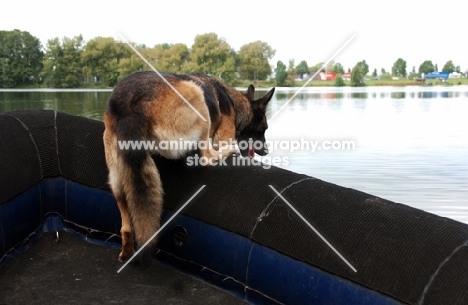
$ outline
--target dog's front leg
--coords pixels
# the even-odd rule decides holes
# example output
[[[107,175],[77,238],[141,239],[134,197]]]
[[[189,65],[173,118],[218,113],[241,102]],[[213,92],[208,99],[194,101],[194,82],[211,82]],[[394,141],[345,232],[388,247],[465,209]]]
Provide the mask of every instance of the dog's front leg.
[[[238,152],[236,144],[237,143],[235,139],[231,137],[222,137],[216,136],[214,140],[214,145],[217,150],[217,154],[219,158],[227,158],[231,156],[233,154]]]
[[[236,130],[235,131],[235,126],[234,117],[224,116],[218,128],[215,133],[213,141],[218,154],[219,158],[225,158],[230,157],[233,153],[237,153],[235,134]]]
[[[203,142],[203,145],[199,145],[201,157],[205,159],[205,162],[202,162],[208,166],[211,166],[217,164],[217,161],[222,157],[218,151],[214,149],[212,144],[210,140],[210,134],[209,129],[204,129],[202,133],[201,141]]]

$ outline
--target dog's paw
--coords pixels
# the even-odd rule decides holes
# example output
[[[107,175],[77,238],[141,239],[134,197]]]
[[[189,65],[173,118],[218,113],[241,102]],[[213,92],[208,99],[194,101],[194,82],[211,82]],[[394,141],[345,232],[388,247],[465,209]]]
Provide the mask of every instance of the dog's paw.
[[[234,145],[233,145],[226,148],[221,151],[220,150],[220,154],[221,158],[226,158],[230,157],[234,154],[238,154],[239,152],[236,146]]]
[[[124,262],[125,262],[133,256],[133,252],[123,251],[121,251],[118,257],[118,260],[123,263]]]
[[[220,159],[216,158],[218,157],[212,156],[208,158],[207,158],[206,162],[202,163],[202,165],[209,167],[213,166],[218,164],[218,160]]]
[[[219,159],[222,157],[218,151],[212,149],[210,150],[201,151],[201,157],[200,164],[203,166],[212,166],[217,164]]]

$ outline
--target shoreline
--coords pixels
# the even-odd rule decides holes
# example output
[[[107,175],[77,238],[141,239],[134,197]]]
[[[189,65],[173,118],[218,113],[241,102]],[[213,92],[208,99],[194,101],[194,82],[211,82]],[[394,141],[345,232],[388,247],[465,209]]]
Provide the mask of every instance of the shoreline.
[[[426,82],[410,80],[369,80],[365,81],[365,85],[360,87],[407,87],[411,86],[422,87],[449,87],[463,85],[468,85],[468,78],[462,78],[458,79],[450,79],[444,82],[439,80],[426,80]],[[85,90],[107,91],[113,89],[113,87],[101,86],[96,83],[87,83],[82,86],[73,88],[57,88],[41,86],[26,86],[10,88],[0,88],[2,92],[25,90],[23,91],[34,90],[50,90],[54,91],[61,90],[67,91],[78,90],[76,91]],[[278,87],[275,81],[269,80],[271,81],[239,81],[234,83],[233,86],[239,88],[246,88],[251,84],[258,88],[265,88]],[[341,88],[345,87],[360,88],[351,86],[351,81],[345,81],[345,86],[335,86],[335,81],[333,80],[328,81],[318,80],[312,80],[304,87],[332,87]],[[307,80],[296,81],[294,86],[288,86],[283,88],[296,88],[303,87]]]

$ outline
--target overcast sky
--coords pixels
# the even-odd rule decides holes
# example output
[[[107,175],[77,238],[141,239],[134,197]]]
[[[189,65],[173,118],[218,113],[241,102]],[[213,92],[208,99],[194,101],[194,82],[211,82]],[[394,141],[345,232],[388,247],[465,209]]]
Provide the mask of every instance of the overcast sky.
[[[464,71],[468,69],[468,54],[465,29],[467,25],[466,13],[463,2],[450,0],[440,1],[412,1],[408,0],[376,1],[346,0],[324,1],[184,1],[98,1],[57,1],[44,0],[40,1],[6,1],[2,4],[0,16],[0,31],[17,29],[29,32],[40,39],[45,47],[47,40],[56,37],[71,37],[82,34],[86,41],[99,36],[119,38],[118,32],[131,41],[151,47],[160,43],[184,43],[190,48],[197,34],[212,32],[225,39],[237,52],[243,44],[259,40],[266,42],[277,51],[271,62],[274,66],[279,59],[286,63],[293,58],[296,64],[305,59],[309,66],[326,61],[352,36],[357,35],[334,59],[350,69],[359,61],[365,59],[371,70],[385,68],[388,72],[399,57],[406,59],[408,72],[416,65],[416,71],[423,60],[432,60],[440,69],[450,59]]]

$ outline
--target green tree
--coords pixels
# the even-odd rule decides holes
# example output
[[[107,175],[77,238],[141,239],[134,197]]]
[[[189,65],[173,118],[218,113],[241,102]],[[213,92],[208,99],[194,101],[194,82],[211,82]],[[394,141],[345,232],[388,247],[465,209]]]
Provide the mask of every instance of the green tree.
[[[372,73],[373,80],[374,79],[378,77],[377,71],[376,67]]]
[[[408,79],[413,80],[421,77],[421,74],[416,72],[415,65],[414,67],[413,65],[412,70],[408,76]]]
[[[446,62],[442,69],[442,72],[449,72],[451,73],[456,71],[456,68],[453,62],[451,61],[453,60],[450,60]]]
[[[62,68],[63,54],[63,49],[59,38],[48,39],[44,60],[43,70],[41,74],[43,78],[46,85],[50,87],[62,87],[62,74],[64,69]]]
[[[361,60],[363,61],[357,63],[358,65],[362,65],[361,66],[365,77],[369,72],[369,67],[365,60]]]
[[[341,75],[342,74],[338,74],[335,80],[335,85],[336,87],[340,87],[345,86],[345,83]]]
[[[426,73],[424,74],[430,73],[435,71],[435,68],[431,60],[425,60],[419,67],[419,73]]]
[[[333,71],[333,68],[335,64],[335,61],[334,60],[330,60],[327,64],[326,67],[326,71],[330,72]]]
[[[177,43],[170,46],[165,52],[165,58],[167,61],[167,71],[177,73],[182,73],[187,72],[186,67],[189,60],[190,52],[188,48],[185,44],[181,43]],[[228,55],[228,59],[230,58]]]
[[[83,46],[83,39],[81,35],[70,38],[65,37],[61,41],[57,38],[48,40],[43,64],[45,65],[41,74],[47,86],[59,88],[71,88],[80,86],[84,79],[81,57],[81,54]]]
[[[392,78],[391,74],[387,72],[386,71],[384,68],[381,68],[381,72],[379,76],[380,80],[391,80]]]
[[[235,75],[235,66],[236,60],[234,55],[235,53],[228,43],[224,39],[218,38],[217,34],[213,33],[206,33],[208,34],[197,35],[191,48],[189,57],[190,61],[187,65],[187,72],[197,72],[206,73],[217,77],[224,81],[228,82],[233,80]]]
[[[28,32],[17,30],[11,31],[0,31],[0,87],[14,87],[31,84],[37,84],[40,80],[39,75],[42,68],[43,53],[39,39],[33,36]]]
[[[343,74],[344,72],[344,68],[341,63],[338,62],[334,64],[332,68],[332,71],[338,74]]]
[[[310,71],[313,73],[318,72],[325,72],[325,66],[323,69],[322,67],[324,64],[324,62],[320,62],[316,64],[315,65],[310,67]]]
[[[124,57],[119,60],[117,67],[118,77],[118,81],[122,79],[126,76],[137,71],[141,71],[148,65],[133,51],[131,51],[129,57]],[[143,50],[146,48],[145,45],[135,45],[134,47],[141,53],[143,53]]]
[[[290,86],[291,87],[295,86],[295,83],[297,71],[296,72],[295,66],[294,59],[290,59],[289,62],[287,71],[287,75],[285,83],[286,86]]]
[[[365,84],[364,79],[367,74],[369,70],[367,63],[366,63],[364,59],[363,61],[357,63],[353,68],[351,72],[351,86],[357,87],[360,86],[365,86]]]
[[[398,58],[393,65],[392,70],[392,76],[399,77],[406,77],[407,74],[406,69],[407,66],[406,61],[401,58]]]
[[[276,73],[275,77],[277,86],[281,87],[284,86],[285,86],[285,82],[288,75],[286,66],[282,61],[278,61],[277,64],[277,66],[275,70]]]
[[[142,53],[147,60],[151,63],[153,67],[160,71],[170,72],[175,73],[181,73],[190,72],[188,65],[190,53],[188,47],[184,44],[179,43],[175,44],[160,44],[155,46],[154,48],[142,50]],[[150,67],[146,67],[145,69],[150,69]]]
[[[301,75],[310,73],[310,71],[306,61],[304,60],[302,60],[296,67],[295,69],[299,75],[300,73]]]
[[[243,45],[238,52],[240,63],[239,71],[242,78],[252,80],[254,81],[267,79],[272,72],[271,67],[268,61],[274,56],[276,51],[270,46],[266,42],[260,41],[256,41]]]
[[[96,37],[86,43],[81,54],[81,56],[83,71],[88,82],[94,80],[100,82],[106,86],[112,87],[124,76],[120,74],[119,64],[120,65],[122,59],[131,59],[131,55],[134,53],[126,44],[117,41],[110,37]]]

